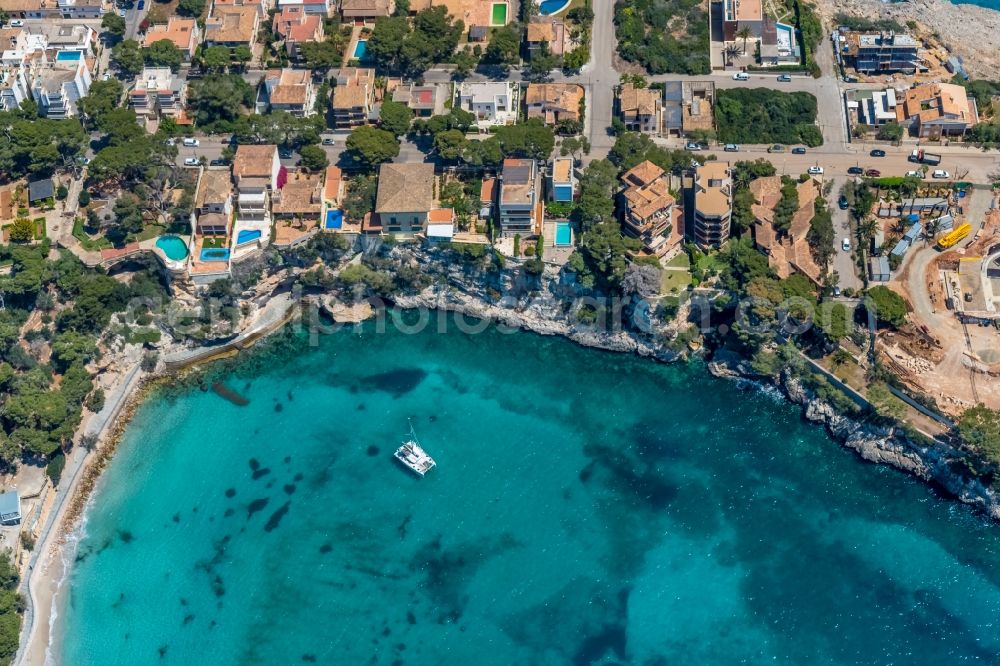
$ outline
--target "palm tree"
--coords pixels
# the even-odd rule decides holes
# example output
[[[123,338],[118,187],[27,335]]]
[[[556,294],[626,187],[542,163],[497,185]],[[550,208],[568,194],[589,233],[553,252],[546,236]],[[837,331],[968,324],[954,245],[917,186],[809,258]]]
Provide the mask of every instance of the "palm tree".
[[[858,235],[862,240],[867,240],[872,238],[878,230],[878,221],[873,217],[869,217],[859,223],[858,228]]]
[[[748,26],[743,26],[736,32],[736,37],[743,40],[743,55],[746,55],[747,46],[747,42],[750,37],[753,36],[753,32],[751,30]]]
[[[735,58],[741,54],[740,49],[734,44],[725,46],[723,53],[725,59],[730,66],[732,65]]]

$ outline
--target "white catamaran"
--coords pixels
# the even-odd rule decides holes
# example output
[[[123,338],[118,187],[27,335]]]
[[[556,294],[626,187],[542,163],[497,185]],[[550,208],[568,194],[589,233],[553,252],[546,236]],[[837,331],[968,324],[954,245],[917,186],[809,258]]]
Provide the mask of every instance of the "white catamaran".
[[[410,435],[395,452],[393,456],[418,475],[422,477],[431,469],[436,465],[435,461],[424,451],[420,445],[412,425],[410,423]]]

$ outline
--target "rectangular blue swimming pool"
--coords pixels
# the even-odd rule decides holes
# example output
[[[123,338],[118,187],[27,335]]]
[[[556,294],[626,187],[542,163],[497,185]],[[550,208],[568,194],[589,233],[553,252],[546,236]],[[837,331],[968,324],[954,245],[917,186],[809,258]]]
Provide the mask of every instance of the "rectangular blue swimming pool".
[[[80,60],[82,56],[82,52],[78,51],[61,51],[56,54],[56,61],[76,61]]]
[[[568,246],[572,244],[572,233],[571,222],[566,221],[556,223],[556,230],[554,242],[555,246]]]
[[[325,228],[330,229],[339,229],[342,227],[343,219],[343,213],[339,210],[328,210],[326,215]]]
[[[230,250],[223,248],[203,248],[199,255],[200,261],[204,262],[209,261],[228,261],[230,256]]]
[[[353,56],[356,59],[360,60],[364,60],[367,50],[367,40],[358,40],[357,44],[356,44]]]

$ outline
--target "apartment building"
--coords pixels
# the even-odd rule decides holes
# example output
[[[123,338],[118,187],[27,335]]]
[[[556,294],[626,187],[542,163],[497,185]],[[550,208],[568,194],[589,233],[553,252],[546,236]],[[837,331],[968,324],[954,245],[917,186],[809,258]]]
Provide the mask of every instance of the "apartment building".
[[[540,195],[539,171],[537,161],[529,159],[516,159],[508,158],[503,161],[501,173],[499,177],[499,191],[498,210],[502,237],[511,237],[518,234],[522,237],[534,236],[540,233],[543,211],[543,206]]]
[[[237,222],[249,221],[258,222],[269,220],[269,200],[272,193],[281,187],[285,176],[279,160],[277,145],[239,145],[233,160],[232,170],[233,180],[237,190]]]
[[[731,212],[732,182],[729,171],[729,164],[725,162],[708,162],[695,169],[693,188],[694,192],[691,229],[694,242],[701,248],[720,247],[729,239],[731,227]]]
[[[260,91],[257,105],[259,110],[285,111],[296,117],[307,117],[315,114],[316,98],[316,92],[313,85],[311,71],[285,68],[266,70]]]
[[[196,232],[201,235],[220,236],[227,235],[232,214],[232,183],[229,169],[221,168],[207,168],[202,171],[196,192],[194,209],[195,225]]]
[[[187,83],[186,79],[173,73],[169,67],[146,67],[136,79],[129,93],[129,103],[138,115],[153,117],[160,115],[174,117],[182,113],[185,107]]]
[[[683,234],[678,227],[682,218],[674,197],[671,193],[669,176],[664,170],[647,160],[626,172],[621,178],[624,188],[620,195],[624,210],[623,223],[623,230],[626,235],[638,239],[642,242],[644,251],[661,257],[671,248],[682,240]]]
[[[174,16],[169,18],[166,24],[153,25],[148,28],[143,39],[143,47],[148,48],[157,41],[167,40],[174,44],[183,54],[185,61],[189,62],[196,52],[200,37],[200,30],[195,19],[178,17]]]
[[[336,84],[331,95],[331,106],[334,124],[335,128],[344,129],[368,123],[372,119],[375,96],[375,69],[363,68],[343,67],[335,73]]]

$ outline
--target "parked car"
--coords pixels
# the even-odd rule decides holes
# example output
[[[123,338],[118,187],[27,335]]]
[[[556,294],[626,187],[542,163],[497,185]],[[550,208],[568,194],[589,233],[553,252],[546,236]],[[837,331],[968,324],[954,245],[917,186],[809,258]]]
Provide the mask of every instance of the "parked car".
[[[749,81],[749,75],[744,72],[738,72],[733,75],[733,80],[742,81]]]
[[[792,79],[790,75],[784,74],[777,76],[777,81],[780,82],[791,82]]]
[[[108,72],[106,72],[102,75],[101,80],[103,81],[107,81],[111,78],[111,74]]]
[[[847,173],[853,175],[860,175],[864,174],[864,168],[857,166],[852,166],[847,169]]]
[[[875,157],[884,157],[886,156],[886,152],[884,150],[878,149],[874,149],[870,151],[870,156]]]
[[[692,151],[698,151],[703,150],[703,146],[701,144],[694,142],[688,142],[685,146],[685,150]]]
[[[780,144],[774,144],[768,148],[768,153],[779,153],[784,152],[784,146]]]
[[[804,147],[799,146],[792,149],[792,154],[806,154],[807,151],[808,150]]]
[[[850,238],[843,238],[842,241],[841,246],[842,244],[842,250],[846,252],[850,252],[851,250],[851,243],[849,239]]]
[[[225,160],[220,158],[212,159],[209,163],[210,166],[226,166],[226,162]]]
[[[189,137],[185,137],[182,142],[185,147],[200,147],[200,142],[197,138]]]
[[[833,289],[833,296],[835,297],[839,297],[842,295],[842,291],[840,287],[836,285]]]
[[[118,9],[117,12],[117,13],[120,17],[125,18],[126,16],[126,10],[122,9]]]
[[[923,179],[924,175],[923,172],[918,170],[910,170],[905,173],[905,177],[919,178]]]
[[[335,139],[332,137],[324,137],[322,140],[322,145],[335,145]]]
[[[944,170],[934,170],[932,173],[932,178],[937,179],[946,179],[950,178],[949,172]]]
[[[838,201],[838,205],[841,210],[845,210],[849,208],[849,201],[845,195],[840,195]]]
[[[844,82],[849,83],[858,83],[858,78],[854,76],[848,75],[843,77]]]
[[[866,176],[871,177],[879,177],[881,176],[881,172],[879,170],[875,169],[868,169],[865,173]]]
[[[143,10],[145,5],[145,0],[139,0],[137,7],[138,10]]]
[[[725,144],[724,149],[725,152],[738,152],[739,150],[739,145],[729,143],[731,144]]]
[[[190,158],[185,158],[184,163],[185,166],[200,166],[200,159],[196,157],[188,157]]]
[[[808,173],[811,175],[823,175],[824,171],[823,167],[817,166],[819,165],[815,165],[808,168]]]
[[[9,23],[9,27],[17,28],[18,27],[23,27],[24,25],[24,21],[19,19],[14,19],[16,20],[11,20]]]
[[[291,159],[293,155],[293,151],[288,148],[279,148],[278,152],[279,158],[284,159]]]

